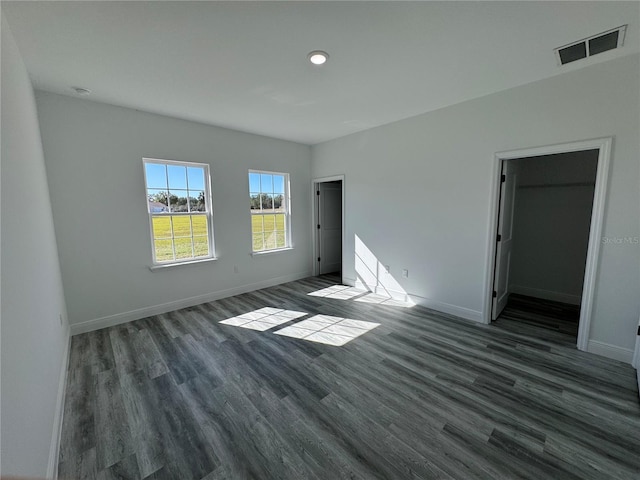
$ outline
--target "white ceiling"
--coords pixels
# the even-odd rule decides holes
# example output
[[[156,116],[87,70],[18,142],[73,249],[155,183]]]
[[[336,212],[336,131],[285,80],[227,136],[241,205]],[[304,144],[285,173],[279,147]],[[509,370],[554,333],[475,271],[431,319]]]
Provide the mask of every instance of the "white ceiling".
[[[73,96],[71,85],[92,89],[90,99],[312,145],[362,130],[640,51],[639,2],[175,2],[2,2],[2,6],[36,88]],[[629,24],[625,47],[559,68],[552,49],[624,24]],[[314,67],[305,59],[308,52],[318,49],[328,51],[331,59],[324,67]]]

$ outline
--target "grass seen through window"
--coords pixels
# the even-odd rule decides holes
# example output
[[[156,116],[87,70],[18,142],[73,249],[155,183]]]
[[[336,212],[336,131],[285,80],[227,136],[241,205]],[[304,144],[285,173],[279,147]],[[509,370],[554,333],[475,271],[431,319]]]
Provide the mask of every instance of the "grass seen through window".
[[[174,247],[175,249],[175,259],[186,259],[196,257],[203,257],[208,256],[209,250],[207,224],[206,217],[195,215],[162,215],[164,216],[153,216],[153,232],[156,257],[157,261],[168,261],[174,259]],[[172,238],[172,228],[173,230],[173,241]]]
[[[253,251],[259,251],[286,247],[285,217],[285,213],[267,214],[261,214],[257,213],[252,215],[252,229]]]

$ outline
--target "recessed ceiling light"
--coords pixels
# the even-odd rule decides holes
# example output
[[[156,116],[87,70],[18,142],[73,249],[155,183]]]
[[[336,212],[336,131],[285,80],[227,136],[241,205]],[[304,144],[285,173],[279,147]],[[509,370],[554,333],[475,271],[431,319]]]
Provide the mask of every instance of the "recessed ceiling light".
[[[313,51],[308,54],[308,57],[309,61],[315,65],[320,65],[324,64],[328,60],[329,56],[326,52],[317,50],[319,51]]]
[[[86,96],[90,94],[91,92],[91,90],[85,88],[79,87],[71,87],[73,91],[77,94],[82,96]]]

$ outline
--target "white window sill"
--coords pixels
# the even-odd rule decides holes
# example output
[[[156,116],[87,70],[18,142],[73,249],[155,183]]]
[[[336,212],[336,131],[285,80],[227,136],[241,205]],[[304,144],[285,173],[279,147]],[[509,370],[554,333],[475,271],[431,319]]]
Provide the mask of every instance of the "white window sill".
[[[293,250],[293,247],[287,247],[285,248],[275,249],[263,251],[255,252],[251,252],[250,255],[253,256],[260,256],[279,253]]]
[[[196,264],[206,263],[218,260],[216,257],[209,257],[205,258],[180,262],[153,265],[148,267],[151,271],[155,271],[162,270],[170,268]]]

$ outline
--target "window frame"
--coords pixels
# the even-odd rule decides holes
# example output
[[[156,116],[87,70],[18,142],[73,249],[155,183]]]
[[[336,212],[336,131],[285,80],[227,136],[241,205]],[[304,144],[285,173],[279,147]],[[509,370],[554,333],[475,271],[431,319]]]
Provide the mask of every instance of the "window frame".
[[[152,252],[152,263],[153,267],[163,267],[216,260],[214,237],[213,212],[210,166],[206,163],[161,159],[157,158],[143,157],[144,193],[149,224],[149,230]],[[146,165],[149,164],[160,164],[166,166],[174,165],[174,166],[204,168],[204,182],[205,212],[178,212],[154,213],[150,211],[148,190],[153,188],[148,186]],[[180,259],[176,259],[175,245],[174,241],[173,226],[172,227],[172,244],[174,259],[163,261],[158,261],[156,257],[156,248],[153,227],[153,217],[190,216],[192,215],[205,216],[207,223],[207,235],[209,250],[206,256],[191,257]],[[167,183],[166,190],[168,194],[170,190],[168,183],[168,171],[166,174]],[[190,235],[193,243],[193,229]],[[187,177],[187,191],[188,189],[188,175]]]
[[[293,249],[291,226],[291,214],[292,210],[290,188],[290,174],[286,172],[280,172],[264,170],[249,169],[247,175],[247,192],[249,195],[249,221],[250,233],[251,255],[264,255]],[[262,250],[254,250],[253,245],[253,215],[251,207],[251,195],[252,191],[249,176],[251,173],[255,174],[278,175],[284,177],[284,203],[286,207],[284,212],[285,218],[285,247],[266,248]],[[261,190],[260,194],[266,193]]]

